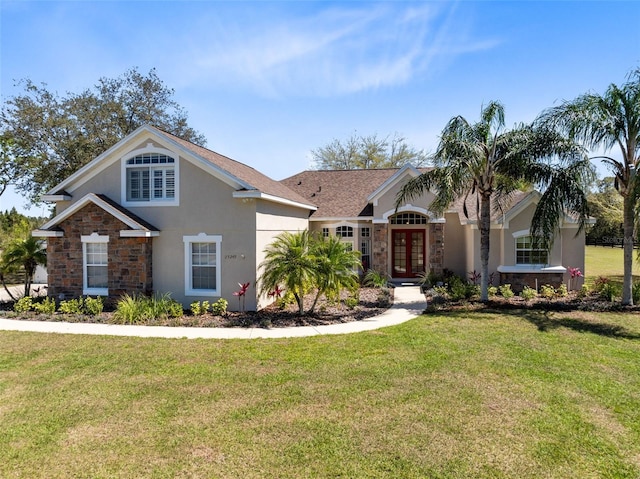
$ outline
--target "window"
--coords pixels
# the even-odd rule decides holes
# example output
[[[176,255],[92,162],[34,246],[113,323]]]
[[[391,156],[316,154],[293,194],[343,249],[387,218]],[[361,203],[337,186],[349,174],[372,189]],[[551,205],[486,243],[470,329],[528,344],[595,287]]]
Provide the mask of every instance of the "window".
[[[352,237],[354,236],[353,227],[349,226],[338,226],[336,229],[336,235],[343,238]]]
[[[186,236],[183,238],[185,246],[185,294],[192,296],[215,296],[219,295],[219,287],[221,279],[220,257],[221,235],[207,235],[201,232],[198,236]]]
[[[361,246],[360,250],[361,254],[361,259],[363,271],[366,272],[370,269],[370,240],[366,239],[361,241]]]
[[[390,218],[390,223],[398,225],[410,225],[427,224],[427,220],[426,216],[420,214],[414,213],[400,213]]]
[[[543,265],[547,264],[547,252],[542,249],[534,248],[532,236],[528,235],[516,237],[516,265]]]
[[[139,205],[144,202],[150,205],[177,205],[177,186],[178,166],[177,155],[168,150],[158,148],[150,143],[147,147],[133,152],[122,159],[123,195],[123,204],[130,206]]]
[[[368,227],[365,227],[361,228],[361,235],[363,238],[367,238],[370,237],[370,228]]]
[[[323,227],[322,230],[322,237],[327,238],[329,237],[329,228],[325,227]]]
[[[94,232],[92,235],[81,236],[82,247],[83,251],[83,294],[90,295],[108,296],[108,236],[101,236]]]

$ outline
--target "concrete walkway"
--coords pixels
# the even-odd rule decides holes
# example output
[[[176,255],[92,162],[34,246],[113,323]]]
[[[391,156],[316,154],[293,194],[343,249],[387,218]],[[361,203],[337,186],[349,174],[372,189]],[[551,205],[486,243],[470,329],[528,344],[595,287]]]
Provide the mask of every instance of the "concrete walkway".
[[[394,305],[379,316],[359,321],[321,326],[309,326],[266,329],[257,327],[249,328],[208,328],[186,327],[146,326],[56,322],[28,321],[0,318],[0,330],[24,331],[50,333],[103,335],[172,338],[187,338],[191,339],[202,338],[236,339],[303,337],[308,336],[352,333],[376,329],[402,323],[421,314],[427,306],[425,297],[418,286],[397,286],[394,291]]]

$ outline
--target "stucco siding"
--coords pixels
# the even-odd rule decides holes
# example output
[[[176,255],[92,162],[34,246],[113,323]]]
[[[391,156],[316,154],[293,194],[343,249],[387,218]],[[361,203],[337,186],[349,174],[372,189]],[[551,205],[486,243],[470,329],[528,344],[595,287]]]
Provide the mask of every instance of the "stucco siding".
[[[466,259],[467,257],[467,235],[466,228],[460,223],[458,214],[454,213],[447,213],[445,216],[446,221],[444,235],[444,267],[452,271],[459,276],[465,277],[467,269]]]
[[[265,258],[264,250],[272,243],[280,233],[287,231],[293,233],[299,232],[309,228],[308,210],[297,208],[290,206],[260,201],[257,204],[256,218],[255,249],[253,253],[255,260],[255,267],[252,274],[256,281],[258,281],[260,272],[258,268]],[[259,297],[257,290],[255,290],[256,309],[260,309],[271,303],[273,299],[265,296]],[[252,290],[260,286],[254,282],[251,287]]]
[[[374,218],[379,219],[383,218],[383,215],[393,214],[395,210],[395,205],[396,197],[401,188],[407,180],[411,178],[408,174],[404,180],[399,181],[382,194],[377,200],[377,204],[374,204]],[[415,211],[419,209],[428,210],[430,205],[433,200],[434,196],[431,192],[427,192],[422,195],[407,202],[409,206],[408,209],[410,210],[411,206],[416,208]]]
[[[585,234],[584,230],[579,233],[577,228],[567,228],[562,230],[562,238],[561,240],[563,256],[563,266],[567,267],[579,268],[583,274],[594,274],[594,271],[585,272],[585,252],[584,248],[585,242]],[[574,279],[571,285],[572,289],[579,289],[584,282],[584,277],[579,277]],[[564,279],[566,284],[569,282],[570,276],[567,271]]]

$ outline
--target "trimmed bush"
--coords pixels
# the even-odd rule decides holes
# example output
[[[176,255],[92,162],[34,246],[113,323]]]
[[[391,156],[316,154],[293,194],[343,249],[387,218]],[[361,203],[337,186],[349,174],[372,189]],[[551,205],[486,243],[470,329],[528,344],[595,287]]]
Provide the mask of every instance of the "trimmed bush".
[[[211,305],[211,309],[212,313],[213,314],[217,316],[224,316],[227,312],[228,302],[225,298],[221,298],[215,302]]]
[[[528,301],[533,299],[537,297],[538,295],[537,291],[533,288],[528,287],[530,286],[525,286],[520,294],[520,295],[524,300]]]
[[[513,297],[514,293],[511,288],[511,284],[505,284],[498,287],[500,295],[504,297],[505,299],[509,299]]]
[[[16,313],[23,313],[31,311],[34,307],[32,298],[30,296],[26,296],[21,298],[15,303],[13,308]]]
[[[54,299],[50,297],[46,297],[43,301],[33,304],[35,311],[41,314],[54,314],[56,311],[56,303]]]

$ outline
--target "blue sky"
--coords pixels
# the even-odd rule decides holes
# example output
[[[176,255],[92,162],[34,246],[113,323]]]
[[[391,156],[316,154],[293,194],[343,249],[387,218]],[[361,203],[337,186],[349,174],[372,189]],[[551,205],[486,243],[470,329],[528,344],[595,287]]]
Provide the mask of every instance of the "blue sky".
[[[312,167],[310,151],[354,133],[383,136],[397,132],[416,148],[434,151],[441,130],[451,117],[459,114],[476,121],[482,105],[493,99],[505,103],[507,125],[530,121],[545,108],[588,91],[603,92],[610,83],[622,83],[630,70],[640,67],[640,2],[464,1],[459,2],[269,1],[4,1],[0,2],[0,94],[3,100],[22,91],[14,82],[26,77],[62,94],[88,89],[102,77],[116,77],[135,66],[144,74],[154,67],[165,84],[175,90],[175,99],[189,114],[189,124],[208,138],[207,147],[247,164],[278,180]],[[25,200],[11,193],[0,196],[0,211],[15,206],[24,212]],[[33,216],[45,210],[36,207],[25,211]]]

